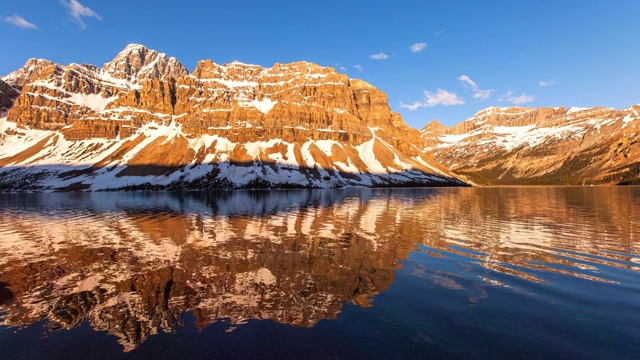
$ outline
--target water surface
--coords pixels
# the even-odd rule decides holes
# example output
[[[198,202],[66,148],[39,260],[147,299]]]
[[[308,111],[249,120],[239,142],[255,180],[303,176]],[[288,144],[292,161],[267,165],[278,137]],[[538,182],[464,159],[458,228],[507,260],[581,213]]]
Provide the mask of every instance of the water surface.
[[[0,195],[0,353],[16,358],[145,358],[150,357],[303,358],[634,358],[640,351],[640,187],[525,187],[517,188],[299,190],[295,191],[183,193],[77,193]]]

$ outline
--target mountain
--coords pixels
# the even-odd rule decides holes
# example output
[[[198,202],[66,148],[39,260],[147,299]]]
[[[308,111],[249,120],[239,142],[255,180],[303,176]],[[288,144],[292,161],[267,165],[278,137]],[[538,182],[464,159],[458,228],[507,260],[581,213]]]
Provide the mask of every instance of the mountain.
[[[420,131],[428,149],[438,161],[462,179],[480,185],[621,184],[640,184],[640,104],[620,110],[602,107],[590,108],[552,108],[492,107],[479,112],[469,119],[455,126],[447,127],[436,121],[430,123]]]
[[[220,65],[208,60],[200,61],[191,74],[178,60],[140,45],[131,44],[101,68],[85,64],[60,65],[47,60],[31,59],[20,69],[0,79],[0,188],[7,190],[94,190],[132,188],[181,189],[430,185],[465,185],[432,158],[419,131],[406,125],[398,114],[391,111],[384,93],[368,83],[339,74],[333,69],[306,62],[276,64],[270,68],[236,62]]]

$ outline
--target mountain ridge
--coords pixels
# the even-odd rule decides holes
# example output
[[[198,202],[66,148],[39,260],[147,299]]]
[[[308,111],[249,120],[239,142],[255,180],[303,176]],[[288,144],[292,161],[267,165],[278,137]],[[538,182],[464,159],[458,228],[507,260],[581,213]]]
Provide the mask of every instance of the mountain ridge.
[[[477,184],[490,185],[551,185],[640,184],[640,147],[637,136],[640,130],[640,103],[620,110],[605,107],[583,108],[531,108],[511,107],[504,109],[493,107],[482,110],[468,120],[451,127],[425,126],[421,131],[421,135],[428,144],[428,148],[437,160],[462,178]]]
[[[265,67],[235,61],[220,65],[209,59],[199,61],[191,73],[177,59],[138,44],[130,44],[102,67],[72,63],[66,66],[43,59],[29,59],[22,68],[0,78],[0,187],[6,191],[45,190],[165,189],[392,186],[537,185],[640,184],[640,151],[638,143],[640,104],[618,110],[604,107],[587,108],[494,106],[478,111],[473,117],[449,127],[434,119],[420,130],[410,127],[389,106],[386,94],[363,80],[351,79],[332,68],[302,61]]]
[[[102,67],[74,63],[64,66],[47,60],[31,59],[21,68],[0,79],[16,92],[2,97],[12,103],[0,125],[3,135],[0,151],[0,183],[6,190],[94,190],[138,187],[171,188],[264,187],[340,187],[345,186],[464,185],[423,150],[419,132],[405,124],[400,115],[390,110],[385,93],[361,80],[351,79],[333,69],[306,62],[276,64],[270,68],[236,62],[219,65],[210,60],[201,60],[191,74],[176,59],[132,43]],[[15,183],[28,185],[16,188]]]

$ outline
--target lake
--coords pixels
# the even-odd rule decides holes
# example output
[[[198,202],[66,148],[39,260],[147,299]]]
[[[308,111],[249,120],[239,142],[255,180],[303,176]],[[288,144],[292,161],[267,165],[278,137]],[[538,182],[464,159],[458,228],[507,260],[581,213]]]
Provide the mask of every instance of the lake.
[[[515,187],[507,188],[375,189],[197,192],[129,192],[21,194],[0,194],[0,357],[18,358],[257,358],[521,358],[632,359],[640,354],[640,187]]]

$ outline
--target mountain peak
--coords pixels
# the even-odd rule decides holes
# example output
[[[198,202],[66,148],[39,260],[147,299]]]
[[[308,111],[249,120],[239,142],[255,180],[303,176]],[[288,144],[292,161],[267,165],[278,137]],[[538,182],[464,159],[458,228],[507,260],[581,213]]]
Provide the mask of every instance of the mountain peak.
[[[143,50],[150,50],[145,46],[140,44],[130,43],[132,44],[128,44],[123,50],[124,51]]]
[[[148,48],[143,45],[137,44],[129,44],[123,48],[114,58],[109,64],[115,62],[130,59],[133,57],[141,57],[143,58],[149,56],[153,57],[153,56],[161,54],[156,51]]]
[[[110,63],[105,63],[103,68],[111,75],[116,78],[122,79],[126,79],[138,82],[148,80],[155,78],[174,77],[184,76],[188,74],[186,68],[173,57],[168,57],[163,53],[159,53],[140,44],[128,44]]]
[[[1,78],[5,82],[10,85],[19,89],[26,84],[30,82],[34,79],[39,76],[40,72],[47,67],[57,65],[53,62],[49,60],[36,58],[29,58],[23,67]]]
[[[421,129],[421,132],[429,132],[440,133],[444,132],[447,128],[448,127],[441,123],[436,119],[433,119],[426,125]]]
[[[356,90],[370,89],[374,89],[376,88],[372,85],[360,79],[350,79],[349,81],[352,88]]]

